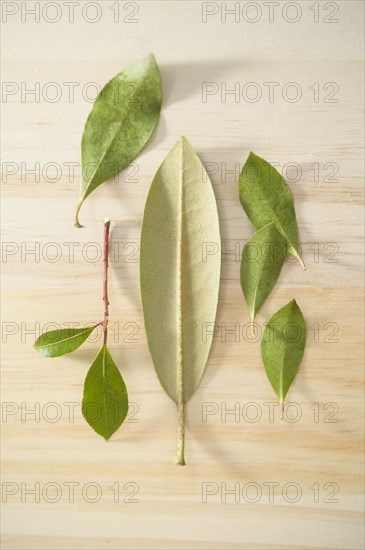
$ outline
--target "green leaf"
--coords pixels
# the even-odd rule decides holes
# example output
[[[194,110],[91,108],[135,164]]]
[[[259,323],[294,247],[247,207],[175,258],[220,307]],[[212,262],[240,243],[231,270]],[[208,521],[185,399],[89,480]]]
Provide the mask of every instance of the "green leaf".
[[[138,155],[149,139],[159,118],[162,100],[162,94],[160,73],[153,54],[143,59],[129,65],[106,84],[96,99],[85,125],[81,145],[82,167],[82,181],[80,191],[80,198],[76,211],[75,225],[81,227],[78,216],[82,204],[86,197],[101,184],[121,171]]]
[[[89,370],[85,379],[82,406],[82,411],[86,420],[93,429],[107,440],[116,431],[126,418],[128,410],[128,397],[125,383],[106,346],[103,345],[96,357]]]
[[[283,405],[285,397],[296,374],[303,356],[306,338],[306,325],[301,310],[294,299],[285,306],[276,312],[272,317],[266,327],[261,342],[261,352],[267,376],[279,400]]]
[[[273,222],[265,226],[254,234],[251,239],[245,246],[242,253],[241,270],[240,276],[242,289],[249,309],[251,320],[254,321],[256,314],[271,291],[280,273],[283,262],[286,255],[286,241]]]
[[[64,355],[77,349],[89,336],[96,327],[96,326],[81,328],[71,328],[49,331],[40,335],[34,344],[34,348],[42,355],[48,357],[56,357]]]
[[[298,230],[292,195],[289,188],[280,174],[273,166],[263,159],[251,152],[240,174],[239,181],[239,193],[240,201],[248,217],[256,229],[260,229],[269,223],[274,222],[277,228],[285,238],[288,244],[288,252],[297,258],[304,269],[305,267],[300,256],[299,251]]]
[[[145,207],[142,228],[140,262],[141,296],[148,344],[159,380],[169,397],[178,405],[179,425],[179,444],[176,462],[184,465],[183,445],[184,404],[191,396],[198,385],[203,373],[213,337],[208,336],[207,324],[211,327],[215,320],[217,306],[221,264],[219,223],[215,196],[208,176],[200,160],[185,137],[181,137],[161,164],[152,182]],[[205,251],[212,251],[208,256]]]

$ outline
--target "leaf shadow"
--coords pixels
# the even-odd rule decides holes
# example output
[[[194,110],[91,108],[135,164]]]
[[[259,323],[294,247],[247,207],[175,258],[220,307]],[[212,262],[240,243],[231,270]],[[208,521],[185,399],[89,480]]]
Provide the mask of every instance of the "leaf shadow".
[[[203,83],[219,84],[223,79],[232,74],[232,69],[242,69],[242,75],[247,61],[227,59],[222,59],[218,62],[217,60],[185,61],[161,64],[160,69],[162,79],[163,93],[163,106],[168,107],[174,104],[179,103],[192,96],[198,91],[202,91]]]
[[[220,430],[217,430],[217,426],[212,426],[207,422],[203,422],[202,416],[200,416],[200,423],[192,429],[191,424],[188,419],[193,415],[193,411],[189,411],[189,401],[187,407],[186,432],[187,462],[189,465],[189,439],[202,449],[212,462],[212,465],[217,465],[229,468],[230,473],[242,476],[246,469],[245,465],[240,462],[241,459],[232,452],[232,445],[228,440],[225,444],[221,437]],[[199,390],[193,397],[191,405],[193,405],[193,400],[199,400]],[[202,410],[200,405],[200,412]]]
[[[188,446],[190,437],[216,465],[228,467],[231,473],[242,477],[246,471],[239,459],[233,453],[229,442],[225,443],[221,438],[216,426],[211,426],[208,422],[204,422],[202,416],[202,394],[203,386],[213,388],[214,395],[212,397],[204,400],[214,403],[217,399],[217,395],[221,395],[221,388],[217,389],[219,384],[214,382],[224,362],[230,360],[230,346],[224,346],[227,350],[226,354],[220,353],[223,349],[218,339],[213,338],[205,370],[199,386],[186,407],[187,413],[186,423],[187,439],[187,448]],[[227,298],[225,292],[226,288],[220,286],[216,318],[216,323],[221,317],[221,312],[224,310]],[[196,421],[196,414],[197,410],[200,418],[199,425]],[[193,414],[195,427],[191,427]],[[219,400],[223,400],[222,395]],[[189,456],[187,462],[189,464]]]
[[[160,67],[163,95],[161,115],[158,123],[150,139],[144,149],[148,151],[165,144],[169,134],[166,119],[165,110],[173,106],[178,105],[198,92],[200,92],[200,101],[203,102],[203,83],[211,83],[211,89],[231,74],[233,69],[242,68],[242,74],[244,69],[243,62],[225,59],[218,63],[215,61],[184,61],[176,63],[169,63],[161,64]],[[174,143],[166,143],[167,148],[171,147]],[[179,137],[180,133],[175,135],[175,141]]]

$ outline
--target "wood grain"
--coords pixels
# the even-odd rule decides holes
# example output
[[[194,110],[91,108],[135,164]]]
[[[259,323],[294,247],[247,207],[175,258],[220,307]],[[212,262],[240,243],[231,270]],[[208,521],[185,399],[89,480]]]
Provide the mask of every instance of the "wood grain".
[[[138,1],[137,23],[115,22],[111,1],[99,2],[102,17],[94,24],[81,17],[86,3],[81,1],[73,23],[68,22],[67,7],[60,1],[61,17],[57,23],[21,19],[23,4],[30,8],[33,2],[12,2],[20,8],[3,23],[3,87],[2,268],[2,532],[4,549],[248,549],[252,550],[363,549],[363,221],[363,73],[362,52],[363,2],[337,2],[339,23],[323,23],[326,13],[320,1],[319,23],[313,23],[312,2],[300,1],[302,17],[291,25],[281,16],[286,3],[281,1],[271,24],[263,5],[262,18],[255,24],[230,16],[222,23],[222,3],[211,3],[219,11],[202,23],[203,3],[152,1]],[[223,262],[217,326],[206,374],[187,408],[186,468],[173,466],[176,441],[176,410],[159,385],[147,347],[139,298],[138,269],[140,224],[148,187],[159,164],[182,132],[209,167],[220,214]],[[251,340],[248,314],[239,283],[240,252],[254,231],[238,202],[236,176],[250,149],[283,169],[294,196],[306,270],[287,260],[276,286],[256,318],[261,328],[276,310],[295,296],[308,325],[308,340],[303,363],[288,396],[287,416],[282,422],[261,362],[259,342]],[[102,85],[130,61],[153,51],[161,68],[165,100],[160,123],[150,143],[129,170],[96,191],[83,205],[84,231],[73,228],[72,220],[78,194],[80,139],[94,89],[91,83]],[[127,383],[133,407],[130,419],[107,444],[89,429],[80,412],[83,379],[99,343],[91,341],[73,355],[47,361],[32,350],[35,335],[49,323],[87,323],[101,316],[101,263],[102,221],[108,215],[112,220],[113,253],[110,272],[111,351]],[[246,83],[256,83],[263,96],[256,103],[243,99],[243,92]],[[303,94],[296,103],[282,98],[286,84],[295,82]],[[337,103],[325,103],[331,81],[338,85]],[[202,91],[205,82],[214,82],[218,91],[203,101]],[[50,83],[55,83],[62,96],[52,103]],[[39,483],[39,501],[24,491]],[[119,1],[121,20],[134,9]],[[274,101],[269,101],[267,82],[276,82]],[[222,95],[222,89],[232,90],[238,83],[241,96]],[[95,487],[101,490],[100,500],[93,502]],[[69,82],[75,82],[73,101],[69,94]],[[39,86],[39,96],[24,93]],[[75,483],[72,501],[67,483]],[[271,499],[268,483],[277,484]],[[204,497],[205,483],[214,494]],[[26,173],[39,163],[37,175]],[[74,178],[69,175],[69,163],[74,163]],[[120,490],[119,502],[114,502],[117,484]],[[319,100],[313,98],[318,82]]]

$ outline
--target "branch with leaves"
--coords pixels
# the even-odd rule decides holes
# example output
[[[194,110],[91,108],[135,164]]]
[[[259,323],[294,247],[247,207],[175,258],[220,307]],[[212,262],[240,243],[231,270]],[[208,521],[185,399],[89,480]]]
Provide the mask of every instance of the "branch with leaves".
[[[48,357],[58,357],[74,351],[81,346],[97,327],[102,326],[103,336],[103,343],[88,372],[85,379],[82,406],[82,412],[89,425],[101,436],[108,440],[124,421],[128,411],[128,395],[124,381],[108,350],[107,345],[109,313],[108,282],[108,265],[110,220],[106,219],[104,223],[103,266],[103,291],[104,313],[103,320],[91,326],[82,328],[70,328],[45,332],[36,340],[34,347],[42,355]]]

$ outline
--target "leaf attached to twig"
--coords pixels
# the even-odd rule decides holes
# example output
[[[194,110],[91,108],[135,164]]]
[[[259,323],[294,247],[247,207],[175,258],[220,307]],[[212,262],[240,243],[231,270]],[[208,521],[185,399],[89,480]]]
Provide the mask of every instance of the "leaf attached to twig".
[[[83,328],[69,328],[50,331],[44,333],[40,335],[34,344],[34,348],[42,355],[48,357],[56,357],[64,355],[77,349],[89,336],[96,327],[97,325]]]
[[[85,379],[82,406],[82,411],[86,420],[93,429],[107,440],[116,431],[126,418],[128,410],[128,397],[126,387],[123,379],[106,346],[103,345],[92,364]]]

